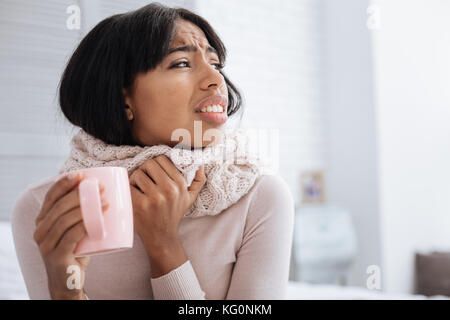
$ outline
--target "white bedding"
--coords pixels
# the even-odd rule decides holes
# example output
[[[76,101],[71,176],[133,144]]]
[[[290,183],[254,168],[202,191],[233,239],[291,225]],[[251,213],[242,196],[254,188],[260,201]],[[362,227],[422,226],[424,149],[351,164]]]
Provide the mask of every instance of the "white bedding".
[[[0,299],[7,300],[7,299],[28,300],[29,298],[20,270],[20,269],[15,252],[10,223],[8,222],[0,221]]]
[[[17,259],[15,252],[10,222],[0,221],[0,300],[7,300],[11,299],[24,300],[29,299]],[[288,290],[288,299],[324,299],[328,300],[339,299],[345,300],[374,299],[427,299],[427,297],[420,295],[396,295],[373,291],[358,287],[343,287],[331,285],[313,285],[304,283],[289,281]],[[430,299],[443,299],[448,297],[436,296]]]

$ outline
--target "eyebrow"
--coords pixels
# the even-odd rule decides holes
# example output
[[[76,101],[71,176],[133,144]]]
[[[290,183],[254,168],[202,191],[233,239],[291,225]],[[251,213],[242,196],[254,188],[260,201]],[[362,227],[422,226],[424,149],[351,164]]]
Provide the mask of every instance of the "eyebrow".
[[[189,52],[195,52],[198,50],[196,46],[191,45],[188,45],[184,46],[172,48],[169,49],[167,56],[173,53],[178,51]],[[206,50],[208,52],[214,53],[218,56],[217,50],[210,46],[208,46]]]

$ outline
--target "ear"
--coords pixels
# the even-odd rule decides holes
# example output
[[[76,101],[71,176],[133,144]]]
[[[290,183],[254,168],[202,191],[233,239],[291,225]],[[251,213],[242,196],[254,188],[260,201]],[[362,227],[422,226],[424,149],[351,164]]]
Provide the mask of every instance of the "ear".
[[[122,92],[124,97],[125,103],[126,105],[130,106],[131,104],[131,98],[128,92],[125,88],[122,88]]]
[[[125,111],[127,115],[128,120],[132,120],[134,118],[132,108],[131,110],[130,104],[131,100],[128,94],[128,91],[124,88],[122,88],[122,93],[124,97],[125,106],[124,104]]]
[[[128,120],[130,120],[130,121],[134,119],[134,116],[132,110],[127,106],[126,105],[125,111],[127,115]]]

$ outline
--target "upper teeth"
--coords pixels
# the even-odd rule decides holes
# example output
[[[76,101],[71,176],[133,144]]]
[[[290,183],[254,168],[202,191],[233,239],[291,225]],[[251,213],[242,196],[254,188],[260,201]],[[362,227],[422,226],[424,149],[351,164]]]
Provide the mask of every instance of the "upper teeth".
[[[223,112],[223,107],[220,105],[213,105],[211,106],[205,107],[201,109],[201,112]]]

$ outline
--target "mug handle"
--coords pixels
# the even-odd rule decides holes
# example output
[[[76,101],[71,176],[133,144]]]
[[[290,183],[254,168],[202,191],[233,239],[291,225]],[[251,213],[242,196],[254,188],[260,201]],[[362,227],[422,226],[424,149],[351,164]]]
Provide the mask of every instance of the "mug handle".
[[[83,223],[86,229],[89,238],[96,240],[101,240],[105,238],[106,234],[104,224],[104,219],[102,211],[101,204],[99,189],[99,184],[98,179],[94,177],[86,178],[79,183],[79,194],[81,211],[82,213]]]

